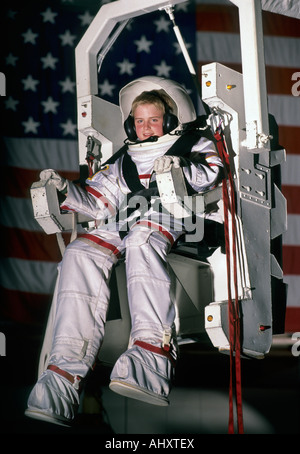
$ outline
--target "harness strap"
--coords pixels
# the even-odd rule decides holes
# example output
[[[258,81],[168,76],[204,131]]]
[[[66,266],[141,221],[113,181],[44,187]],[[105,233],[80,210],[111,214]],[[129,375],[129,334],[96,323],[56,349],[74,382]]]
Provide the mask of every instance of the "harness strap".
[[[236,216],[235,195],[235,191],[232,173],[230,167],[229,157],[224,136],[220,129],[215,132],[215,137],[219,154],[223,162],[225,178],[223,180],[223,186],[224,220],[225,242],[227,269],[228,304],[230,355],[230,376],[229,399],[229,425],[228,427],[229,433],[234,433],[233,402],[233,370],[235,365],[235,389],[238,429],[238,433],[243,433],[243,420],[242,403],[241,380],[241,362],[240,357],[241,353],[240,336],[240,324],[237,277],[237,259],[236,242],[237,232],[235,214]],[[231,212],[232,222],[231,222],[233,265],[234,288],[235,296],[235,301],[232,300],[231,285],[231,256],[229,232],[229,212]],[[232,359],[235,351],[235,364]],[[227,183],[229,183],[229,191]]]
[[[68,380],[73,386],[77,391],[79,388],[80,383],[82,379],[80,376],[75,376],[61,369],[54,365],[48,365],[47,370],[50,370],[62,376]]]
[[[117,247],[112,244],[105,241],[95,235],[86,233],[88,234],[79,234],[78,236],[79,240],[81,238],[85,238],[111,251],[115,256],[119,258],[121,254]]]
[[[147,343],[143,341],[136,340],[134,343],[134,345],[136,345],[144,349],[161,355],[167,357],[165,358],[169,359],[173,366],[174,367],[176,366],[176,362],[170,353],[169,348],[169,346],[161,347],[157,347],[151,344]]]
[[[156,230],[162,233],[168,240],[171,244],[172,246],[174,243],[174,239],[172,235],[164,228],[160,225],[151,221],[145,220],[138,220],[135,225],[143,225],[153,230]]]
[[[118,154],[119,157],[123,155],[122,169],[124,178],[128,187],[133,194],[141,190],[145,190],[145,188],[140,181],[136,166],[127,152],[127,148],[122,147]],[[200,131],[194,130],[196,131],[189,131],[185,133],[181,136],[176,141],[168,150],[165,154],[167,156],[176,156],[180,157],[188,154],[196,143],[200,139],[201,135]],[[187,189],[190,195],[196,193],[186,180]],[[156,181],[150,182],[149,189],[157,187]]]

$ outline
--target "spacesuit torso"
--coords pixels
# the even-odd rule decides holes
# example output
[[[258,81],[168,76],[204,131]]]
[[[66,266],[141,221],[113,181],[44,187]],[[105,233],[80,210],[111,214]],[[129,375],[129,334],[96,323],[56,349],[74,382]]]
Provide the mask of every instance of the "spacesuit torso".
[[[172,148],[179,139],[177,135],[165,134],[155,142],[129,143],[127,151],[114,161],[103,166],[103,168],[86,181],[87,185],[84,190],[70,182],[67,199],[63,203],[62,208],[82,213],[94,219],[96,228],[89,234],[93,235],[102,234],[103,230],[110,231],[127,231],[136,223],[147,222],[148,227],[153,228],[158,225],[162,226],[167,229],[175,240],[182,234],[184,229],[181,220],[174,219],[166,210],[158,209],[158,191],[155,183],[156,175],[153,171],[154,161],[168,152],[172,153]],[[185,179],[191,190],[195,192],[203,192],[212,188],[219,182],[219,171],[222,164],[213,144],[210,140],[199,136],[196,142],[190,149],[186,149],[181,152],[182,156],[186,156],[188,163],[183,169]],[[134,174],[125,175],[124,160],[129,160],[134,163],[136,170]],[[104,219],[109,221],[103,224]],[[214,213],[217,221],[218,215]],[[211,213],[205,214],[212,217]]]

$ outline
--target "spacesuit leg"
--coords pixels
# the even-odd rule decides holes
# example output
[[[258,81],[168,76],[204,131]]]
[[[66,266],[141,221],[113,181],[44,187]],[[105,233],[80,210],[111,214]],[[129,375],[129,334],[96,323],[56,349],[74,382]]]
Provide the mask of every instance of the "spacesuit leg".
[[[177,354],[176,349],[176,337],[174,324],[175,314],[175,308],[170,296],[171,282],[166,257],[171,245],[166,238],[160,232],[141,227],[135,228],[128,233],[125,243],[126,251],[126,265],[128,298],[132,324],[131,335],[131,346],[117,361],[112,371],[111,376],[110,388],[117,393],[157,405],[169,405],[168,396],[171,389],[175,363]]]
[[[54,323],[52,345],[48,368],[42,374],[30,395],[28,401],[28,407],[25,413],[27,416],[60,424],[64,424],[71,421],[76,415],[79,404],[79,394],[81,382],[93,365],[99,349],[104,333],[104,328],[110,293],[108,285],[112,267],[117,260],[116,256],[109,250],[92,247],[79,239],[69,245],[66,250],[61,265],[58,286],[57,306]]]

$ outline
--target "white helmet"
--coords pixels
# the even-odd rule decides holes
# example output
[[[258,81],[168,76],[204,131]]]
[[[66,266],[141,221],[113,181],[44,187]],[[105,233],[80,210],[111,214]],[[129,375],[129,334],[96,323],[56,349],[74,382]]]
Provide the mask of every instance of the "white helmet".
[[[161,77],[153,76],[146,76],[137,79],[131,82],[121,89],[119,95],[119,100],[123,123],[129,117],[134,99],[144,91],[158,90],[163,91],[173,100],[175,107],[174,115],[178,118],[180,124],[185,124],[194,121],[197,117],[194,106],[190,97],[184,88],[178,83],[172,80]]]

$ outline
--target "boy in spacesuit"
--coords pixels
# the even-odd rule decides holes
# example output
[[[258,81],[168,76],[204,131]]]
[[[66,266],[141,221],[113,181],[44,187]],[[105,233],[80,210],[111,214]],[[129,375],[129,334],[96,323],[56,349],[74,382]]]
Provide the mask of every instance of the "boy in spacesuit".
[[[82,213],[94,219],[96,228],[88,233],[79,233],[77,239],[67,247],[62,260],[58,279],[57,304],[53,332],[53,339],[48,365],[30,394],[28,401],[27,416],[60,424],[68,424],[73,420],[78,409],[81,383],[93,366],[104,336],[104,329],[110,294],[109,281],[112,269],[120,257],[125,254],[128,298],[131,318],[131,328],[129,348],[116,362],[111,374],[110,389],[120,394],[158,405],[167,405],[177,356],[176,335],[174,324],[175,310],[170,294],[171,284],[166,257],[175,241],[184,233],[183,219],[175,219],[164,209],[157,210],[153,201],[157,195],[156,174],[163,172],[173,166],[182,167],[187,186],[196,193],[208,190],[217,184],[222,164],[212,142],[198,135],[188,142],[184,139],[184,126],[196,120],[195,110],[186,91],[176,82],[156,77],[145,77],[133,81],[120,91],[120,105],[128,138],[126,150],[112,157],[102,169],[87,180],[85,190],[59,176],[56,172],[50,169],[41,172],[41,179],[50,179],[59,191],[66,195],[62,208]],[[140,197],[143,202],[132,209],[132,197]]]

